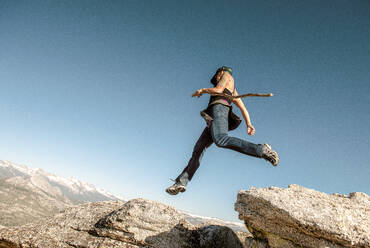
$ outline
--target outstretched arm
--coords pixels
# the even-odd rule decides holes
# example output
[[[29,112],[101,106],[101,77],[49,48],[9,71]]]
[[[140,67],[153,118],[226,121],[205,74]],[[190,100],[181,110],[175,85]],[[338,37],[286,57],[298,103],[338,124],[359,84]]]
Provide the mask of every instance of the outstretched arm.
[[[217,94],[222,93],[226,86],[229,81],[232,80],[232,76],[231,75],[227,73],[223,73],[223,74],[220,80],[216,86],[212,88],[204,88],[197,90],[194,94],[193,92],[192,97],[196,96],[200,97],[202,94],[207,93],[212,95],[213,94]]]
[[[234,98],[233,101],[234,104],[240,109],[247,126],[247,133],[250,135],[254,135],[255,131],[255,130],[252,124],[251,123],[249,114],[241,98]],[[235,90],[233,96],[237,96],[239,95],[236,89]]]

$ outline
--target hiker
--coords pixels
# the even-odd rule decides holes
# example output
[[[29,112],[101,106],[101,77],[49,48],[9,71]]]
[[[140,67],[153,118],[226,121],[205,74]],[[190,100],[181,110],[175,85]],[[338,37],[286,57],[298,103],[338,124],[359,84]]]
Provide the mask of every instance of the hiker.
[[[166,192],[172,195],[176,195],[180,192],[185,192],[187,183],[191,180],[194,174],[199,167],[204,151],[214,142],[218,147],[231,149],[247,155],[265,159],[270,162],[273,166],[277,166],[279,159],[277,152],[273,150],[269,144],[255,144],[239,138],[229,136],[228,131],[236,129],[242,121],[233,111],[232,102],[240,109],[246,123],[248,135],[254,135],[255,129],[251,123],[249,114],[241,98],[231,98],[214,94],[223,93],[232,96],[239,96],[234,84],[234,80],[232,76],[232,68],[223,66],[216,71],[210,82],[215,86],[212,88],[202,88],[193,93],[192,97],[199,97],[205,93],[211,94],[208,106],[205,110],[201,111],[201,115],[205,120],[207,125],[195,145],[192,155],[187,165],[179,176],[175,179],[175,183],[166,189]]]

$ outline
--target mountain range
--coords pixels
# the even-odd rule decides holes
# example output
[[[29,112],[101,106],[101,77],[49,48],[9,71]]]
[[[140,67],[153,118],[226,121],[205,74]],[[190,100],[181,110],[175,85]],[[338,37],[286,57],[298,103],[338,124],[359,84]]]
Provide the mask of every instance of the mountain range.
[[[44,171],[41,169],[35,169],[22,165],[17,164],[7,161],[0,160],[0,225],[7,226],[15,226],[20,225],[53,215],[69,206],[87,202],[106,201],[106,200],[123,201],[123,199],[115,196],[104,190],[96,188],[95,186],[72,178],[67,179]]]

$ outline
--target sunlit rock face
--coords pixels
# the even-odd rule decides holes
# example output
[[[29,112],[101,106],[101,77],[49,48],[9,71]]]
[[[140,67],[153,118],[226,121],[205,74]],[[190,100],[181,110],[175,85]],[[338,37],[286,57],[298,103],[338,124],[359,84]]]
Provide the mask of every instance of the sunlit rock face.
[[[142,199],[134,199],[125,203],[114,201],[109,201],[83,204],[69,208],[53,217],[46,220],[19,227],[0,229],[0,248],[29,247],[82,247],[91,248],[106,247],[135,248],[139,247],[170,248],[236,248],[251,247],[249,243],[251,236],[247,233],[236,233],[229,227],[204,223],[196,226],[188,222],[183,214],[172,207],[158,202]]]
[[[263,240],[272,248],[302,247],[317,248],[325,247],[330,248],[349,247],[370,248],[370,197],[364,193],[352,193],[348,195],[336,194],[331,195],[302,187],[297,185],[291,185],[286,189],[274,187],[266,188],[252,188],[247,191],[239,191],[235,205],[235,209],[239,214],[239,218],[244,221],[248,229],[256,239]]]

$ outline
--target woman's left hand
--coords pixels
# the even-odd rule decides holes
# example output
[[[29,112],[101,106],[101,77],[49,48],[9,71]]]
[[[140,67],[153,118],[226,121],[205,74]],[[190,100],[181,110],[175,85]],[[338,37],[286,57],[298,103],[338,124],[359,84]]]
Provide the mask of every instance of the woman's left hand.
[[[251,136],[253,136],[255,133],[255,128],[251,125],[253,124],[249,124],[247,127],[247,133]]]
[[[193,92],[192,96],[193,97],[197,96],[199,98],[203,93],[202,94],[202,89],[197,90],[194,94]]]

